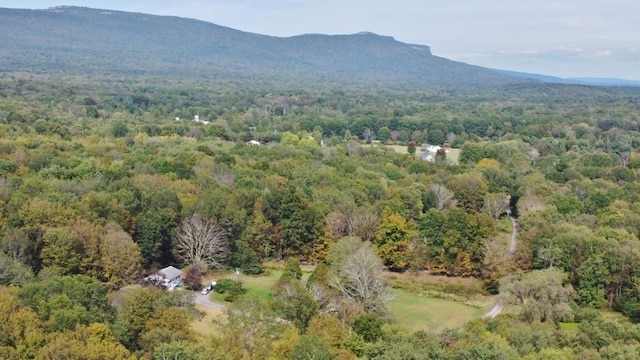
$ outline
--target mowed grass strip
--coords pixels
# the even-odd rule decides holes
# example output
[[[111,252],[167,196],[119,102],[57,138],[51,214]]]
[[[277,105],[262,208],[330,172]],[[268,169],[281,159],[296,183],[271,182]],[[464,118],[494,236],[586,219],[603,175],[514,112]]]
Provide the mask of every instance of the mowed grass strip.
[[[447,328],[457,328],[462,326],[471,320],[481,318],[484,313],[484,309],[470,306],[454,301],[424,296],[419,294],[410,293],[397,289],[393,289],[392,293],[394,297],[389,306],[392,317],[402,329],[410,332],[414,332],[422,330],[427,331],[438,331]]]

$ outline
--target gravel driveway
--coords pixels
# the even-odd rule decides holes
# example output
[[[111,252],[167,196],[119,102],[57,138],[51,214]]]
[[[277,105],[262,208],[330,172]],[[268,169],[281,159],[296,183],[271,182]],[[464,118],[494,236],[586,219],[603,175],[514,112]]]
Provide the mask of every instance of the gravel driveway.
[[[194,298],[194,302],[197,304],[216,309],[223,310],[225,309],[224,305],[217,303],[213,302],[209,300],[208,295],[204,295],[199,293],[200,294],[195,295]]]

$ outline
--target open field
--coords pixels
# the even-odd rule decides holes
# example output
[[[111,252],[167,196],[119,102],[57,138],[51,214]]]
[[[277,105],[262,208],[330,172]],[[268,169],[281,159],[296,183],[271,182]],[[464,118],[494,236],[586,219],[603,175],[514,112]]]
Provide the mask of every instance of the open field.
[[[446,328],[453,328],[462,326],[468,321],[479,318],[484,314],[485,310],[482,306],[485,298],[473,302],[475,306],[466,305],[462,300],[482,291],[481,283],[474,279],[458,279],[434,276],[423,274],[396,274],[388,273],[388,277],[395,286],[392,290],[393,298],[389,308],[392,318],[400,328],[410,332],[422,330],[435,331]],[[255,297],[268,302],[271,298],[271,289],[282,273],[277,264],[269,264],[265,275],[257,276],[250,276],[241,274],[237,276],[247,291],[246,295]],[[223,313],[219,310],[198,308],[206,311],[206,315],[202,320],[193,322],[194,330],[205,338],[218,332],[216,324],[211,322]],[[233,271],[219,273],[206,277],[205,283],[213,279],[232,278],[237,277]],[[211,300],[228,306],[232,305],[223,300],[222,295],[213,293],[210,296]],[[304,279],[310,275],[312,267],[304,267]],[[444,291],[454,292],[448,294],[444,293],[437,297],[430,295],[431,292],[442,292]],[[425,293],[424,289],[431,289]]]
[[[441,276],[437,276],[426,273],[399,273],[389,272],[385,275],[394,288],[401,289],[409,293],[424,294],[430,292],[437,292],[444,297],[470,300],[475,298],[479,304],[484,302],[486,295],[484,290],[482,281],[475,278],[461,278]]]
[[[215,309],[207,307],[200,305],[196,305],[197,309],[204,312],[206,314],[200,319],[193,320],[191,324],[193,329],[201,338],[203,340],[210,338],[211,336],[218,335],[220,330],[218,325],[215,321],[219,319],[223,315],[223,311],[219,309]]]
[[[392,150],[398,153],[403,154],[408,154],[407,146],[405,145],[382,144],[380,141],[373,141],[372,144],[363,144],[364,147],[384,147]],[[454,148],[446,148],[447,151],[446,156],[448,164],[455,165],[459,164],[460,149]],[[421,152],[421,147],[417,147],[415,156],[418,157],[422,151]]]
[[[390,310],[393,318],[402,329],[412,332],[423,330],[426,331],[438,331],[447,328],[455,328],[460,327],[471,320],[481,318],[485,311],[483,308],[473,307],[454,301],[425,296],[418,294],[409,293],[395,288],[393,291],[394,298],[390,305]]]
[[[272,299],[271,289],[280,277],[282,273],[282,270],[268,266],[264,274],[257,276],[241,274],[237,275],[233,272],[229,271],[225,272],[219,272],[214,275],[208,276],[205,279],[204,283],[207,284],[212,280],[216,280],[228,278],[233,279],[237,279],[247,291],[245,295],[255,297],[263,301],[268,301]],[[230,304],[223,300],[223,295],[216,293],[211,293],[209,298],[213,301],[224,304]],[[303,270],[303,279],[306,279],[311,273]]]

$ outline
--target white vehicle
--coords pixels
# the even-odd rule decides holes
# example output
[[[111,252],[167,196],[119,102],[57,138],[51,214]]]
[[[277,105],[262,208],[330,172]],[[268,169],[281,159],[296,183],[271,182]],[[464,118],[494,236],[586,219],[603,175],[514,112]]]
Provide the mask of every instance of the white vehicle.
[[[202,289],[201,294],[205,295],[209,294],[212,289],[211,287],[206,287]]]

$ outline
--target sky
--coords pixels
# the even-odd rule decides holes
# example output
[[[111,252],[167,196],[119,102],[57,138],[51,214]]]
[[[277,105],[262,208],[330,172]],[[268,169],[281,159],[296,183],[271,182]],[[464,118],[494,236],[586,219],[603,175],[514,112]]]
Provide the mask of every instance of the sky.
[[[79,1],[69,0],[0,0],[0,7],[42,9],[58,5],[69,5],[177,16],[202,20],[248,32],[284,37],[311,33],[330,34],[350,34],[366,31],[392,37],[401,42],[431,46],[432,54],[454,60],[486,67],[564,77],[601,77],[640,80],[640,1],[636,0],[365,0],[94,0]]]

